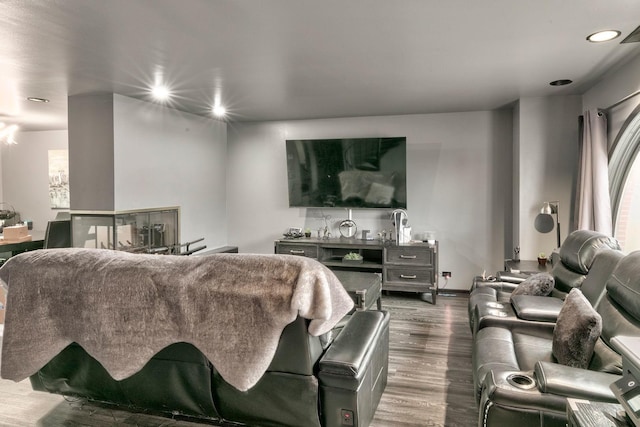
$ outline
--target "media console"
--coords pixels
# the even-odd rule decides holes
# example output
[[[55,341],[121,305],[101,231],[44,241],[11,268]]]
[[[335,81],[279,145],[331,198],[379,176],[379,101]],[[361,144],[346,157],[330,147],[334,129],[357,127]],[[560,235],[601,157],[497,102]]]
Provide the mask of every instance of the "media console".
[[[341,238],[324,239],[312,238],[297,238],[275,240],[275,253],[310,257],[316,259],[332,269],[343,270],[343,269],[378,272],[382,274],[382,290],[413,292],[424,294],[431,293],[431,302],[435,305],[437,296],[438,262],[438,243],[413,243],[397,245],[391,242],[381,242],[377,240],[364,240]],[[343,257],[350,252],[359,253],[362,257],[362,262],[358,263],[343,261]]]

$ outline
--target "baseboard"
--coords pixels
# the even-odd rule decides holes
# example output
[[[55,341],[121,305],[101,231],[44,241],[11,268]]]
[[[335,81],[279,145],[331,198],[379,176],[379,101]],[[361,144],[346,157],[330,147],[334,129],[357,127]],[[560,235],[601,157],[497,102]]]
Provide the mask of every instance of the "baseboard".
[[[470,294],[470,290],[460,289],[444,289],[440,288],[442,289],[438,289],[437,295],[440,296],[467,296]]]

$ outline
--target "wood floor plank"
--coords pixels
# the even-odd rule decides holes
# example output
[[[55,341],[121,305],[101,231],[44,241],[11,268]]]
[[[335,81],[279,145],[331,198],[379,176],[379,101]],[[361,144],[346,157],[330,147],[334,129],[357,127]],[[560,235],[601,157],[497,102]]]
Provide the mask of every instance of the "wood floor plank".
[[[477,409],[473,393],[473,383],[471,371],[471,353],[472,341],[466,313],[468,300],[466,296],[439,297],[435,307],[407,294],[383,295],[383,308],[391,313],[390,340],[390,363],[388,384],[371,427],[410,426],[474,426],[477,422]]]
[[[415,294],[393,293],[382,297],[383,308],[391,313],[390,338],[390,358],[388,382],[371,427],[422,427],[435,426],[470,427],[477,424],[477,410],[473,394],[473,384],[471,370],[471,336],[466,315],[467,299],[464,295],[440,296],[435,306],[421,300]],[[63,397],[46,393],[33,391],[28,380],[17,383],[0,379],[0,427],[66,427],[87,426],[96,427],[129,426],[152,427],[195,427],[212,425],[143,414],[136,414],[72,400],[66,401]]]

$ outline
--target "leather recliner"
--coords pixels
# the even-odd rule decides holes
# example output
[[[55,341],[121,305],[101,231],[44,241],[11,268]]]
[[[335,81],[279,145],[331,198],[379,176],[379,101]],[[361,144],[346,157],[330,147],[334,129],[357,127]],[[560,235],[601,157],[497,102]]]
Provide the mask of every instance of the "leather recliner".
[[[578,230],[569,234],[561,247],[552,267],[552,273],[555,283],[551,296],[562,299],[574,288],[580,288],[592,264],[597,253],[603,249],[621,250],[619,244],[615,238],[590,230]],[[471,290],[468,306],[468,314],[471,331],[474,332],[476,306],[496,303],[509,304],[511,293],[520,284],[501,281],[495,282],[475,282],[475,288]]]
[[[509,302],[479,303],[475,307],[472,319],[472,332],[474,336],[479,329],[490,326],[505,326],[511,324],[555,323],[563,303],[563,299],[551,296],[516,295],[511,297]],[[590,269],[580,287],[581,291],[593,307],[597,306],[601,299],[606,293],[606,282],[623,255],[622,251],[602,249],[595,257]]]
[[[509,425],[532,426],[566,426],[566,398],[570,397],[609,402],[618,402],[608,386],[621,377],[622,369],[621,357],[612,340],[617,334],[640,338],[640,250],[621,258],[606,283],[606,293],[594,307],[602,319],[602,331],[595,345],[594,352],[587,369],[574,368],[557,363],[552,351],[554,329],[552,323],[545,325],[518,324],[501,327],[495,326],[482,328],[477,333],[474,341],[473,356],[474,379],[480,383],[479,426],[500,426]]]

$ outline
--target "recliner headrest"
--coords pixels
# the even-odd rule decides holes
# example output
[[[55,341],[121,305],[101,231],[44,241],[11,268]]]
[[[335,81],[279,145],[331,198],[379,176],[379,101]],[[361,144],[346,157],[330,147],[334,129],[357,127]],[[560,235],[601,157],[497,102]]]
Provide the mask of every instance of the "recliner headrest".
[[[614,238],[595,231],[587,230],[578,230],[569,234],[567,238],[561,246],[559,253],[562,262],[565,266],[574,271],[581,274],[587,274],[597,253],[604,248],[610,249],[621,250],[618,241]]]
[[[640,320],[640,251],[635,251],[620,260],[607,282],[606,288],[609,296],[629,314],[637,320]]]

